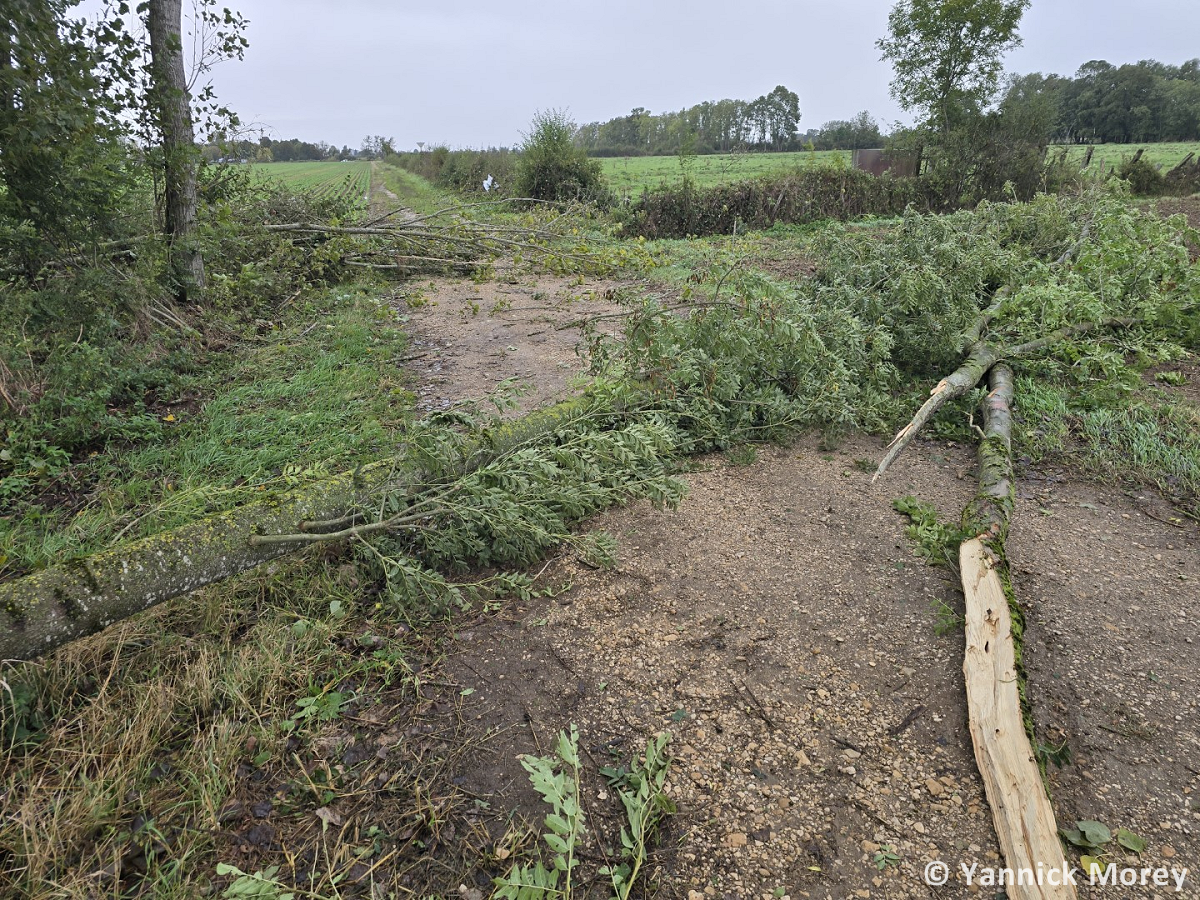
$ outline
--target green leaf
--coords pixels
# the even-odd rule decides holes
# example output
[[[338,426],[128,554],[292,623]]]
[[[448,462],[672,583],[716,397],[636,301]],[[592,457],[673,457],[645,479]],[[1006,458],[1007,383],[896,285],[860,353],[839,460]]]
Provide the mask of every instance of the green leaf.
[[[1121,826],[1116,833],[1117,842],[1123,847],[1135,853],[1139,854],[1145,851],[1147,845],[1145,840],[1138,835]]]
[[[1081,820],[1076,822],[1076,824],[1085,839],[1093,846],[1100,846],[1109,842],[1112,840],[1112,835],[1109,829],[1103,824],[1094,820]]]
[[[1089,848],[1093,846],[1084,836],[1080,830],[1075,828],[1060,827],[1059,832],[1062,837],[1073,846],[1083,848]]]

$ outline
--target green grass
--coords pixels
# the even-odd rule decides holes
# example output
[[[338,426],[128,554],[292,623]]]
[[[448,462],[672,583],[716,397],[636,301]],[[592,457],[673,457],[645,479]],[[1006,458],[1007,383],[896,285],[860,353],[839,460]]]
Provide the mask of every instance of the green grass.
[[[1191,151],[1200,155],[1200,142],[1165,142],[1159,143],[1103,144],[1095,145],[1090,168],[1094,170],[1119,166],[1123,159],[1131,157],[1140,149],[1144,149],[1143,159],[1161,168],[1165,171],[1176,165]],[[1087,152],[1087,146],[1070,146],[1068,150],[1068,159],[1082,161]]]
[[[677,184],[683,177],[684,167],[700,187],[712,187],[766,174],[779,173],[800,166],[827,163],[836,159],[851,163],[851,151],[722,154],[688,157],[682,163],[679,156],[660,156],[605,158],[600,160],[604,174],[611,188],[621,195],[637,196],[645,189],[653,189],[665,184]],[[1142,147],[1146,148],[1143,158],[1166,169],[1173,167],[1189,152],[1200,154],[1200,142],[1168,142],[1143,144],[1096,144],[1091,168],[1115,166]],[[1082,146],[1070,146],[1068,158],[1081,161],[1088,148]]]
[[[330,194],[366,198],[370,186],[371,163],[364,161],[320,161],[316,162],[296,162],[256,163],[252,165],[252,172],[281,182],[294,190],[312,192],[319,196]]]
[[[1052,458],[1069,464],[1082,473],[1098,479],[1152,484],[1196,515],[1200,515],[1200,506],[1195,499],[1200,495],[1200,410],[1177,396],[1171,396],[1159,388],[1143,388],[1122,405],[1099,406],[1028,377],[1018,377],[1016,388],[1020,399],[1018,425],[1015,435],[1018,449],[1035,462]]]
[[[635,196],[645,189],[654,189],[663,184],[677,184],[682,178],[685,166],[689,175],[702,187],[710,187],[771,173],[778,173],[800,166],[827,163],[834,159],[841,159],[850,164],[851,151],[784,152],[702,155],[681,159],[677,156],[630,157],[601,159],[602,170],[611,188],[619,193]]]
[[[248,336],[234,351],[206,360],[205,374],[179,384],[178,396],[199,396],[203,405],[188,411],[190,404],[166,405],[157,410],[163,427],[156,437],[132,445],[107,447],[77,464],[71,472],[74,483],[86,485],[87,502],[73,515],[65,507],[28,502],[0,520],[0,558],[10,570],[27,570],[73,554],[91,552],[232,507],[258,495],[325,474],[332,474],[385,455],[413,411],[412,395],[405,390],[397,362],[407,343],[392,308],[363,290],[344,286],[314,293],[291,308],[289,319],[261,335]]]
[[[397,166],[381,162],[377,167],[376,173],[385,188],[398,196],[396,202],[401,203],[418,214],[427,214],[456,205],[471,202],[437,187],[421,176]]]

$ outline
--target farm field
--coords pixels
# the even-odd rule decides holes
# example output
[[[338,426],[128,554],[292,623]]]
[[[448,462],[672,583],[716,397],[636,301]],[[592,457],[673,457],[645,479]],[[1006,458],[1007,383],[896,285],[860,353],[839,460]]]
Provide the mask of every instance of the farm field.
[[[296,190],[311,191],[320,196],[332,194],[345,196],[356,195],[365,199],[369,188],[371,173],[371,164],[365,161],[343,162],[278,162],[253,164],[254,172],[279,181]]]
[[[745,153],[702,155],[688,158],[682,164],[679,156],[660,156],[605,158],[600,159],[604,174],[613,190],[624,195],[635,195],[646,189],[653,189],[663,183],[676,183],[682,178],[684,164],[693,179],[702,187],[710,187],[801,166],[826,163],[839,158],[849,163],[851,156],[850,151],[805,151],[784,153]]]
[[[1160,143],[1100,144],[1095,145],[1091,164],[1093,168],[1116,166],[1125,158],[1130,157],[1140,149],[1146,149],[1143,158],[1165,170],[1177,165],[1189,153],[1200,153],[1200,142],[1165,142]],[[1068,158],[1082,160],[1087,152],[1087,146],[1077,145],[1069,147]],[[1058,149],[1057,145],[1052,150]]]
[[[802,166],[827,163],[840,158],[849,164],[852,152],[835,150],[779,153],[752,153],[704,155],[692,157],[682,164],[678,156],[621,157],[600,159],[604,174],[613,190],[619,194],[633,196],[645,189],[653,189],[663,184],[677,183],[683,175],[682,165],[686,165],[691,176],[700,187],[710,187]],[[1190,152],[1200,153],[1200,142],[1170,142],[1145,144],[1094,144],[1092,168],[1115,166],[1142,147],[1146,148],[1143,158],[1164,169],[1170,169]],[[1083,161],[1088,146],[1076,145],[1068,147],[1068,159]]]

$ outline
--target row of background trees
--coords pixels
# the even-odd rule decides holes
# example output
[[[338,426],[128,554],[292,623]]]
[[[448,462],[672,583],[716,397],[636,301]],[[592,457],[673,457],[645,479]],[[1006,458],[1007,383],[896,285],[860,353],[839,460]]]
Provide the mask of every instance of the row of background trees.
[[[1152,60],[1117,66],[1102,60],[1088,61],[1071,77],[1038,73],[1010,77],[995,111],[1005,113],[1010,122],[1021,117],[1023,129],[1037,128],[1037,139],[1050,143],[1117,143],[1200,140],[1200,58],[1176,66]],[[851,150],[884,146],[889,136],[880,122],[865,110],[846,120],[831,120],[802,132],[798,128],[801,117],[798,94],[781,85],[753,101],[731,100],[707,101],[678,111],[654,114],[642,107],[608,121],[590,123],[577,127],[573,141],[592,157],[723,153],[735,151]],[[232,159],[243,161],[309,161],[383,158],[394,152],[393,139],[368,135],[359,148],[262,135],[256,138],[238,138],[208,145],[203,152],[209,160]],[[507,153],[507,148],[492,149],[492,153]]]
[[[1007,93],[1041,98],[1052,107],[1051,139],[1057,143],[1116,143],[1200,140],[1200,59],[1192,59],[1178,66],[1148,60],[1117,66],[1102,60],[1091,61],[1080,67],[1073,78],[1036,73],[1015,78]]]
[[[683,110],[655,115],[640,107],[633,109],[630,114],[603,122],[589,123],[577,128],[575,143],[593,156],[628,156],[673,154],[685,150],[697,153],[720,153],[742,148],[767,151],[799,150],[798,127],[801,116],[798,95],[780,84],[767,94],[751,101],[729,99],[701,103]]]
[[[1048,143],[1120,143],[1200,140],[1200,59],[1191,59],[1178,66],[1151,60],[1117,66],[1103,60],[1088,61],[1072,76],[1036,73],[1010,77],[1002,93],[1000,105],[1008,110],[1037,105],[1039,125]],[[655,114],[640,106],[624,116],[579,126],[574,141],[592,156],[670,155],[685,151],[699,154],[724,153],[736,150],[849,150],[884,146],[887,135],[877,120],[866,110],[847,120],[832,120],[801,133],[798,128],[801,116],[798,95],[781,85],[754,101],[732,100],[707,101],[675,112]],[[945,104],[956,99],[931,97],[940,126],[953,127],[955,113]],[[999,69],[987,75],[998,80]]]
[[[394,139],[376,135],[366,136],[357,150],[343,144],[341,148],[323,141],[309,142],[297,138],[279,139],[263,134],[257,137],[233,137],[223,136],[210,142],[203,147],[203,154],[208,161],[267,162],[348,160],[353,159],[381,159],[393,151]]]

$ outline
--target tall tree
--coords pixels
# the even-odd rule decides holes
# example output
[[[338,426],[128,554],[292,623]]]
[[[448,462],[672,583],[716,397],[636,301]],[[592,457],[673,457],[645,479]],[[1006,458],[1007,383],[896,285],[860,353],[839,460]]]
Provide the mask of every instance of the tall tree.
[[[1002,53],[1022,43],[1016,29],[1031,0],[899,0],[889,15],[889,35],[876,43],[885,60],[891,60],[895,73],[890,92],[905,110],[916,110],[925,116],[925,125],[944,135],[972,114],[982,112],[998,90]]]
[[[164,168],[166,227],[171,245],[171,262],[180,295],[193,298],[204,287],[205,277],[203,257],[194,240],[197,206],[197,173],[198,152],[195,142],[191,105],[183,58],[181,0],[149,0],[148,17],[151,57],[151,78],[150,93],[161,133]]]

